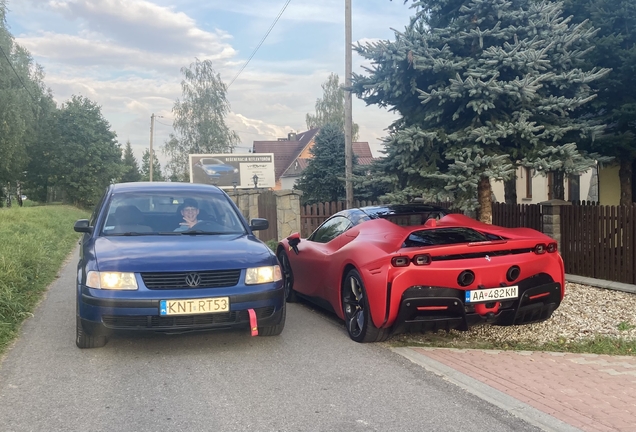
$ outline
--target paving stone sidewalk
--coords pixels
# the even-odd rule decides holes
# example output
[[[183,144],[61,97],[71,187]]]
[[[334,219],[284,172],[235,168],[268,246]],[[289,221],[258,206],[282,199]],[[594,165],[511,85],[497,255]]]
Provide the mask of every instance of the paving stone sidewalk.
[[[443,365],[451,369],[432,368],[435,372],[458,377],[451,370],[472,378],[468,383],[481,383],[481,394],[488,396],[489,389],[494,389],[537,410],[548,415],[537,424],[547,430],[574,430],[556,426],[565,424],[589,432],[606,431],[636,432],[636,356],[615,356],[587,354],[433,348],[396,348],[395,351],[423,365]]]

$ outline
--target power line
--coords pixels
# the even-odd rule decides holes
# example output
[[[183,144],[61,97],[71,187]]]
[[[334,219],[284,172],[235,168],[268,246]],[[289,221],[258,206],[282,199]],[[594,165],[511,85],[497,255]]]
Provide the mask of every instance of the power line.
[[[155,119],[155,122],[166,126],[172,127],[174,126],[169,124],[163,123]]]
[[[35,102],[37,102],[26,86],[22,79],[13,66],[9,58],[2,47],[3,46],[0,46],[0,50],[5,58],[9,64],[9,65],[24,88],[33,100]]]
[[[271,25],[266,33],[248,59],[231,81],[227,87],[228,90],[233,83],[238,77],[248,64],[254,56],[260,47],[264,42],[289,4],[292,0],[287,0],[287,1]]]

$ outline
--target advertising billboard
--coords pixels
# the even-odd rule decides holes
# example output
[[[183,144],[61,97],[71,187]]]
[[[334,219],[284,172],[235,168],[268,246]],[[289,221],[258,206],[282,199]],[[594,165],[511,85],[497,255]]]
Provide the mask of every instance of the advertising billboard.
[[[257,188],[273,188],[275,184],[274,153],[248,153],[246,154],[189,154],[190,174],[190,182],[216,185],[222,188],[255,188],[255,182]]]

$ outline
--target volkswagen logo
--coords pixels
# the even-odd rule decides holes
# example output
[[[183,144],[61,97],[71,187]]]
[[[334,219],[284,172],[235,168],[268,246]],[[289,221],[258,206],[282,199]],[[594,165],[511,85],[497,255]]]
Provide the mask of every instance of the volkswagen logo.
[[[200,285],[201,281],[200,275],[196,273],[190,273],[186,275],[185,280],[186,284],[191,287],[196,287]]]

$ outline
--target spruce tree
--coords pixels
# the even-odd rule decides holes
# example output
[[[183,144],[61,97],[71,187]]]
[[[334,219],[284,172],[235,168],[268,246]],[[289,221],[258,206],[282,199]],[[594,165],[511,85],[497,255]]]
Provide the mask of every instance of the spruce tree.
[[[345,196],[345,181],[344,177],[345,167],[345,141],[344,132],[339,124],[331,123],[322,127],[315,139],[315,143],[310,151],[313,157],[309,161],[308,165],[301,175],[295,188],[303,191],[303,204],[311,203],[343,200]],[[354,166],[356,161],[354,156]]]
[[[145,149],[142,158],[141,168],[140,172],[141,176],[141,181],[149,181],[150,177],[149,173],[150,163],[150,154],[149,149]],[[153,181],[157,182],[166,181],[163,177],[160,164],[155,154],[153,157]]]
[[[354,91],[368,103],[387,107],[401,116],[391,127],[387,144],[389,156],[397,159],[391,163],[407,175],[404,187],[423,188],[427,185],[461,193],[455,198],[477,198],[480,220],[491,222],[491,179],[507,180],[514,175],[514,165],[525,157],[533,160],[543,148],[575,142],[583,136],[593,136],[602,130],[602,126],[571,114],[593,98],[589,83],[605,75],[607,70],[585,70],[578,68],[588,51],[595,30],[581,25],[571,25],[561,15],[561,4],[526,0],[424,0],[416,2],[417,12],[404,32],[396,32],[395,41],[380,41],[357,46],[355,50],[374,65],[363,75],[354,75]],[[557,162],[548,155],[546,169],[558,170]]]
[[[141,179],[141,175],[139,169],[138,163],[133,153],[130,141],[127,141],[123,156],[123,164],[126,171],[121,178],[121,182],[139,182]],[[154,178],[154,171],[153,176]]]

